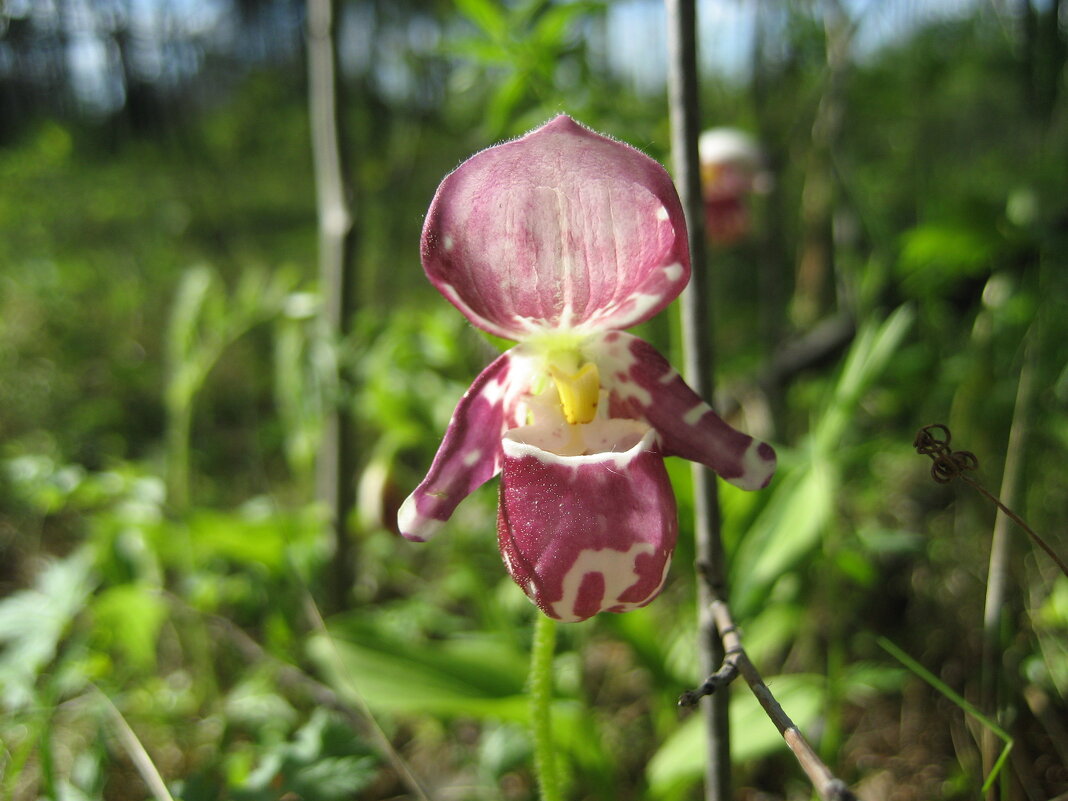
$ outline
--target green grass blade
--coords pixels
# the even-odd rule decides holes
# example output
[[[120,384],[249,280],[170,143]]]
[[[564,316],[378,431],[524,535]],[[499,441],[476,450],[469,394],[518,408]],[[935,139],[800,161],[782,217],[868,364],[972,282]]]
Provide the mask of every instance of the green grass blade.
[[[918,676],[997,736],[1004,742],[1005,746],[984,781],[982,788],[984,793],[990,788],[1000,772],[1014,744],[1013,738],[993,720],[988,717],[888,639],[880,637],[877,643]]]

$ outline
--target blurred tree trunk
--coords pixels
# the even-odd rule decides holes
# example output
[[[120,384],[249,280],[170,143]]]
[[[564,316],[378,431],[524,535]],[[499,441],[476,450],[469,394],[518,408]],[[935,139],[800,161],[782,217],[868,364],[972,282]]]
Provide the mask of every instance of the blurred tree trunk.
[[[133,54],[138,45],[136,41],[131,21],[135,14],[131,0],[127,0],[121,22],[112,32],[111,37],[118,55],[119,69],[125,96],[120,115],[135,135],[164,129],[163,113],[165,104],[158,95],[158,84],[144,79],[135,67]],[[153,32],[162,41],[163,31],[158,30]],[[101,26],[94,25],[98,30]]]
[[[318,213],[320,287],[330,339],[336,347],[341,347],[350,331],[355,304],[353,293],[356,231],[351,203],[352,194],[341,145],[337,50],[335,38],[336,0],[308,0],[307,20],[310,118]],[[355,551],[347,526],[355,495],[355,427],[351,412],[351,394],[335,359],[334,394],[328,398],[317,475],[317,497],[330,511],[335,546],[329,600],[332,609],[344,608],[355,578]]]
[[[844,83],[850,60],[851,43],[854,27],[842,5],[836,0],[824,2],[824,22],[827,74],[825,86],[812,127],[810,152],[805,174],[801,202],[801,242],[798,255],[797,272],[791,308],[792,321],[800,328],[806,328],[822,317],[831,305],[834,285],[834,248],[832,224],[837,191],[833,162],[833,154],[841,131],[844,114]]]
[[[776,117],[775,90],[776,78],[769,62],[768,51],[771,23],[778,0],[759,0],[756,12],[750,88],[760,144],[767,169],[772,179],[763,203],[763,220],[757,231],[759,256],[756,265],[759,297],[758,312],[762,354],[774,354],[783,338],[788,296],[788,284],[792,268],[787,237],[788,229],[783,174],[789,157],[787,137],[781,121]],[[780,384],[769,384],[766,390],[772,423],[787,419],[783,406],[784,393]],[[774,430],[766,432],[770,437]]]
[[[1052,118],[1058,102],[1068,47],[1060,20],[1061,16],[1062,0],[1051,0],[1046,8],[1036,8],[1032,0],[1021,0],[1019,16],[1022,33],[1021,73],[1025,100],[1028,110],[1039,120],[1048,121]]]

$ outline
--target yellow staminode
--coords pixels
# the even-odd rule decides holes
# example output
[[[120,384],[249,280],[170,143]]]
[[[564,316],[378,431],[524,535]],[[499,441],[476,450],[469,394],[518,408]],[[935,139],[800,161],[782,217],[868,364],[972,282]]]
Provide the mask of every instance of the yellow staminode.
[[[588,361],[574,374],[566,373],[554,366],[550,366],[549,371],[557,390],[566,420],[569,424],[588,423],[594,419],[598,405],[600,390],[599,374],[596,365]]]

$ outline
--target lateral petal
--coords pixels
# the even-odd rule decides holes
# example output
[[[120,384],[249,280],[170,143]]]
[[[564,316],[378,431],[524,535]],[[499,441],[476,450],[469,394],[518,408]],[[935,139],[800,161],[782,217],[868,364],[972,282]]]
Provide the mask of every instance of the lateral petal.
[[[684,215],[674,185],[662,166],[634,148],[591,131],[566,116],[560,116],[521,138],[486,150],[468,159],[441,182],[428,213],[422,235],[422,262],[428,278],[473,324],[495,335],[520,340],[545,329],[589,331],[626,328],[652,317],[679,294],[689,279],[689,255]]]
[[[451,515],[460,501],[499,472],[502,455],[501,439],[505,431],[517,425],[518,401],[525,379],[523,359],[514,348],[503,354],[482,371],[457,405],[442,442],[426,476],[399,508],[398,521],[401,534],[409,540],[422,541],[429,539]]]
[[[735,429],[720,418],[708,404],[686,384],[682,377],[654,347],[640,338],[621,332],[610,332],[589,345],[590,356],[597,360],[605,388],[609,391],[610,415],[644,420],[657,431],[660,445],[665,455],[673,455],[704,464],[730,483],[747,490],[761,489],[769,483],[776,467],[776,456],[772,447]]]
[[[529,429],[511,430],[505,438],[498,518],[498,544],[511,576],[548,617],[571,622],[584,620],[601,611],[624,612],[647,604],[661,591],[677,538],[677,519],[674,495],[660,454],[655,450],[655,433],[639,421],[615,420],[591,425],[606,425],[616,432],[597,431],[587,439],[615,442],[608,446],[624,448],[580,456],[559,456],[524,440]]]

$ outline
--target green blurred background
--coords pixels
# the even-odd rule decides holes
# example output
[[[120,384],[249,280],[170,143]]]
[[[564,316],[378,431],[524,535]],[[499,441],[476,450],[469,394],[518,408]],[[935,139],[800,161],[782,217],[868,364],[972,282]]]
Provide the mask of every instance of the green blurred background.
[[[434,799],[534,799],[524,683],[533,608],[507,577],[496,551],[493,482],[467,501],[435,542],[415,546],[390,533],[391,515],[428,466],[457,398],[499,348],[475,331],[423,280],[417,254],[422,217],[441,177],[469,154],[564,112],[669,164],[663,11],[657,2],[354,0],[338,4],[342,129],[356,223],[352,326],[339,339],[321,317],[302,2],[294,0],[5,0],[0,7],[0,799],[414,799],[413,774]],[[718,406],[740,427],[775,442],[782,468],[769,490],[749,495],[721,485],[732,603],[753,660],[828,763],[866,799],[974,799],[1003,743],[953,693],[997,721],[1014,745],[992,791],[1007,799],[1065,798],[1068,786],[1068,579],[1014,527],[995,533],[994,506],[965,484],[936,485],[911,443],[921,425],[943,421],[981,463],[976,476],[1064,555],[1068,438],[1068,8],[1062,1],[711,0],[699,3],[703,120],[749,130],[764,151],[770,190],[749,199],[753,228],[743,242],[711,250]],[[666,592],[648,609],[561,628],[554,711],[569,798],[668,801],[700,797],[701,726],[675,711],[678,694],[697,683],[689,465],[672,463],[683,534]],[[740,685],[731,698],[738,799],[807,799],[812,792],[772,727]],[[314,485],[326,410],[336,399],[354,420],[357,504],[346,527],[351,585],[337,588],[336,542]],[[640,331],[680,363],[674,310]],[[1007,545],[992,578],[989,563],[994,536]]]

